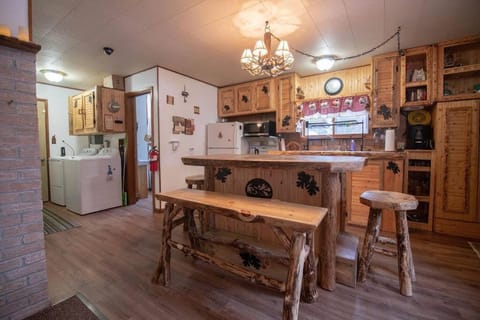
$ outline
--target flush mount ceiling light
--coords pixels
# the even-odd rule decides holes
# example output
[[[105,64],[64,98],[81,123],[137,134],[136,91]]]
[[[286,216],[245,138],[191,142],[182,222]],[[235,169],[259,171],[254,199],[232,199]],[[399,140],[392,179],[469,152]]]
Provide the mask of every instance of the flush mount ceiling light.
[[[43,73],[46,79],[53,82],[59,82],[63,80],[63,79],[66,75],[66,73],[60,71],[49,69],[43,69],[39,71],[42,73]]]
[[[240,60],[241,61],[242,69],[247,71],[254,76],[264,74],[272,76],[276,76],[282,72],[289,69],[293,63],[294,59],[286,41],[280,39],[270,32],[270,29],[267,20],[265,30],[264,41],[257,41],[254,50],[245,49]],[[292,47],[292,50],[302,55],[312,58],[312,61],[320,71],[327,71],[331,69],[336,61],[342,61],[357,58],[368,54],[383,46],[395,37],[397,38],[397,50],[399,55],[403,55],[400,45],[400,27],[398,27],[396,32],[377,46],[358,54],[346,57],[340,58],[334,55],[322,55],[318,56],[310,54]],[[274,56],[271,55],[270,46],[270,42],[272,37],[280,42]]]
[[[243,53],[240,60],[242,69],[247,71],[254,76],[265,74],[273,77],[290,68],[294,61],[293,56],[289,49],[287,41],[276,38],[279,42],[278,47],[273,55],[271,51],[271,41],[272,35],[268,21],[266,21],[265,26],[264,40],[257,40],[253,51],[249,49],[244,49]]]

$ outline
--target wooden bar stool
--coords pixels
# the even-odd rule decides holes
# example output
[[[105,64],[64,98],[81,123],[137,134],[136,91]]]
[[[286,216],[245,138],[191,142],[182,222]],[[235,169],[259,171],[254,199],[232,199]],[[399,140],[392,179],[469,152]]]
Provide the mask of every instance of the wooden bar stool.
[[[398,269],[400,286],[400,294],[407,296],[412,296],[412,286],[411,282],[415,280],[415,274],[411,249],[410,244],[406,211],[416,209],[418,205],[418,201],[414,196],[397,192],[373,190],[364,192],[360,196],[360,202],[370,207],[368,222],[360,258],[358,281],[365,281],[367,272],[372,258],[375,245],[378,239],[380,230],[382,209],[391,209],[395,211],[398,265]]]
[[[189,176],[185,178],[185,182],[186,182],[189,189],[192,189],[194,185],[196,189],[203,190],[204,186],[204,175],[192,175],[194,176]]]

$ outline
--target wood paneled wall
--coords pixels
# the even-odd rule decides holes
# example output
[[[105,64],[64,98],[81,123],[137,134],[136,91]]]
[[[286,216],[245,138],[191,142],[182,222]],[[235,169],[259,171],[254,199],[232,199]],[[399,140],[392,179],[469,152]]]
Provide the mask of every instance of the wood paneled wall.
[[[361,94],[370,94],[372,74],[372,69],[371,65],[364,66],[348,69],[331,72],[300,78],[299,83],[300,86],[304,92],[306,100],[320,98],[327,98],[339,96],[340,97]],[[343,89],[337,96],[330,96],[325,93],[324,88],[325,82],[332,77],[339,77],[343,82]]]

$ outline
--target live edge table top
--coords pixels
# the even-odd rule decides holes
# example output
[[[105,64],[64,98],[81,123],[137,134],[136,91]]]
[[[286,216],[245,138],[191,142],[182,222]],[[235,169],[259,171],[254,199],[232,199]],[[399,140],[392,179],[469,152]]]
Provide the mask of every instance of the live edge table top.
[[[361,171],[365,164],[367,157],[349,156],[330,156],[308,155],[282,155],[272,154],[250,155],[222,154],[217,154],[213,155],[193,156],[181,157],[184,165],[205,166],[225,166],[248,167],[268,167],[285,168],[300,167],[306,169],[324,170],[331,172],[338,172]]]

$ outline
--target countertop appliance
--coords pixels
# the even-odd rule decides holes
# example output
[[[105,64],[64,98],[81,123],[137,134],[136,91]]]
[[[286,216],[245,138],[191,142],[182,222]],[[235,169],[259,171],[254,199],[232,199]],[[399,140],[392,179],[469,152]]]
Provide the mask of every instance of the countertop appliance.
[[[277,137],[248,137],[244,139],[246,139],[248,143],[249,147],[249,154],[266,154],[270,151],[278,151],[279,149],[279,138]]]
[[[248,144],[243,137],[244,128],[242,122],[225,122],[221,123],[217,123],[207,124],[207,154],[248,154]]]
[[[68,157],[64,160],[65,178],[65,197],[66,207],[70,210],[78,214],[82,215],[107,209],[120,206],[122,205],[121,168],[120,156],[117,149],[109,148],[103,148],[98,154],[91,156],[84,156]]]
[[[245,122],[244,125],[244,136],[247,137],[257,137],[262,136],[266,137],[271,136],[275,136],[276,134],[276,125],[275,121],[257,121],[255,122]]]
[[[408,113],[407,120],[407,138],[406,149],[433,149],[432,133],[431,122],[431,115],[429,111],[423,110],[416,110]]]

